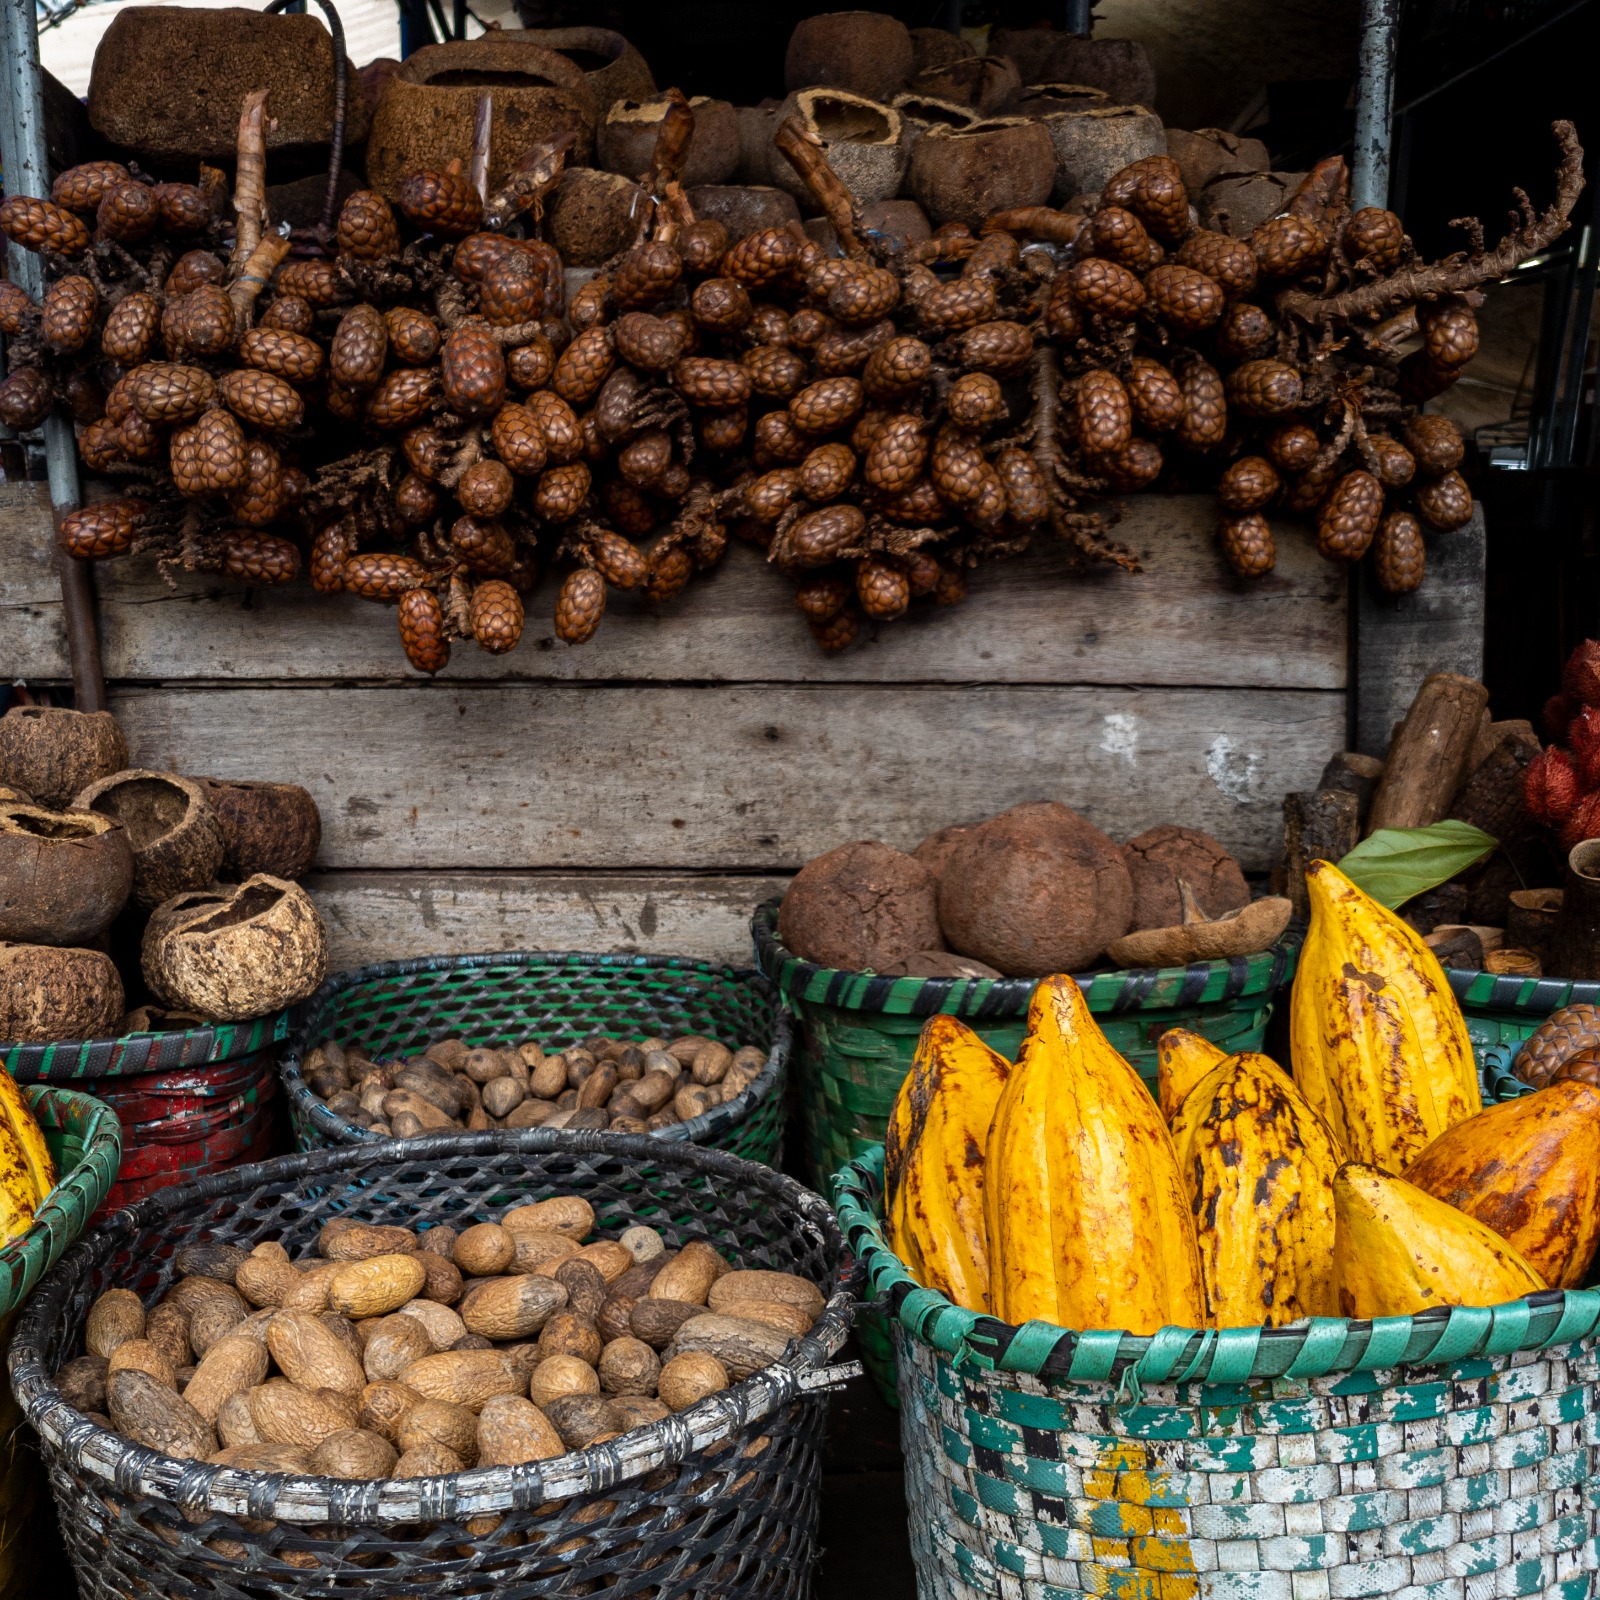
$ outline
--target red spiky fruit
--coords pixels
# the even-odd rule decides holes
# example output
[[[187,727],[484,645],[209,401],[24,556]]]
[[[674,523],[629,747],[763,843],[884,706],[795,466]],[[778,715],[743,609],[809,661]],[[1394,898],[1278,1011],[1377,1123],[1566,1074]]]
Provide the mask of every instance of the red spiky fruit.
[[[1590,839],[1600,838],[1600,790],[1583,796],[1560,828],[1560,841],[1563,848],[1570,852],[1576,845]]]
[[[1567,741],[1580,789],[1585,793],[1600,788],[1600,706],[1583,706],[1569,722]]]
[[[1557,693],[1547,698],[1542,711],[1542,723],[1546,739],[1549,743],[1559,743],[1565,739],[1567,727],[1572,715],[1571,705],[1564,694]]]
[[[1567,699],[1575,705],[1600,706],[1600,639],[1587,639],[1578,645],[1569,658],[1564,669],[1562,686]]]
[[[1523,806],[1529,816],[1544,826],[1558,828],[1572,815],[1581,799],[1577,776],[1567,752],[1552,747],[1533,759],[1525,770],[1523,784]]]

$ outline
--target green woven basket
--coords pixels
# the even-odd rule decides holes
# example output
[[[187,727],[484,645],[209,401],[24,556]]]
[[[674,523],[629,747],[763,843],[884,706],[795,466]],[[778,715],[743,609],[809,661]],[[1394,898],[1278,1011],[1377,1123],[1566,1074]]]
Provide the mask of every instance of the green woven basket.
[[[66,1082],[162,1072],[231,1061],[253,1055],[287,1037],[290,1013],[286,1010],[236,1023],[213,1023],[185,1030],[142,1033],[91,1040],[0,1044],[0,1063],[19,1083]]]
[[[1447,969],[1447,977],[1461,1005],[1474,1046],[1484,1048],[1507,1043],[1514,1047],[1531,1035],[1550,1013],[1566,1005],[1579,1003],[1600,1004],[1600,982],[1548,978],[1530,979],[1478,970]]]
[[[751,925],[758,961],[800,1018],[801,1036],[796,1075],[810,1177],[819,1188],[846,1162],[883,1141],[894,1098],[908,1070],[922,1025],[929,1016],[943,1012],[959,1017],[999,1052],[1014,1060],[1021,1044],[1035,981],[896,978],[824,968],[799,960],[778,941],[776,926],[778,900],[760,907]],[[1174,1026],[1192,1028],[1231,1053],[1261,1048],[1276,992],[1293,977],[1301,937],[1292,931],[1258,955],[1168,969],[1100,972],[1077,979],[1110,1043],[1153,1085],[1156,1077],[1155,1040]]]
[[[331,1111],[306,1085],[301,1065],[312,1048],[329,1040],[362,1047],[377,1060],[416,1053],[430,1042],[457,1035],[481,1045],[507,1045],[535,1038],[548,1049],[563,1048],[597,1032],[616,1037],[669,1033],[703,1032],[733,1047],[751,1044],[769,1052],[766,1068],[737,1098],[690,1121],[662,1130],[656,1137],[713,1146],[771,1166],[779,1164],[793,1023],[761,973],[670,956],[503,952],[387,963],[344,972],[327,981],[308,1003],[279,1062],[297,1145],[304,1151],[380,1138]]]
[[[912,1281],[881,1237],[882,1149],[848,1166],[836,1181],[838,1216],[874,1296],[891,1317],[898,1361],[907,1497],[920,1600],[1367,1600],[1471,1600],[1538,1595],[1547,1600],[1591,1600],[1600,1541],[1600,1499],[1590,1487],[1600,1376],[1600,1290],[1545,1291],[1505,1305],[1366,1320],[1312,1319],[1289,1328],[1165,1329],[1152,1336],[1067,1330],[1034,1321],[1015,1327],[964,1310]]]

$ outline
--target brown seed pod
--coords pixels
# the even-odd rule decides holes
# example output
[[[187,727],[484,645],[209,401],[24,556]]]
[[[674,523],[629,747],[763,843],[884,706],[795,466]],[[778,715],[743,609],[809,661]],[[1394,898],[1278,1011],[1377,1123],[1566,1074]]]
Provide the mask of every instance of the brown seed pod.
[[[392,371],[385,376],[371,393],[366,403],[365,416],[372,425],[381,429],[391,429],[404,427],[417,420],[430,409],[437,388],[439,374],[434,368],[411,368]]]
[[[1232,570],[1241,577],[1261,577],[1274,568],[1276,558],[1274,537],[1268,521],[1257,512],[1225,517],[1220,524],[1218,537],[1224,556]]]
[[[615,365],[616,359],[612,328],[595,327],[578,334],[556,360],[550,382],[551,391],[572,406],[587,405],[596,396]]]
[[[811,447],[811,441],[795,426],[788,410],[770,412],[758,417],[754,426],[754,459],[758,468],[797,463],[805,457]]]
[[[245,472],[242,482],[230,497],[230,508],[235,519],[245,527],[267,527],[277,521],[285,509],[288,497],[287,481],[278,452],[267,441],[251,438],[245,444]]]
[[[802,434],[816,436],[832,432],[849,424],[860,412],[864,403],[864,392],[862,382],[850,376],[837,376],[816,381],[803,389],[789,401],[787,413],[795,429]]]
[[[226,277],[226,267],[215,253],[205,250],[191,250],[181,256],[168,274],[164,287],[168,296],[181,296],[206,283],[222,284]]]
[[[263,328],[279,329],[307,336],[315,326],[315,314],[309,303],[297,295],[279,294],[268,303],[260,318],[258,326]]]
[[[130,180],[130,174],[126,166],[111,160],[96,160],[76,165],[62,172],[52,184],[50,199],[53,204],[71,211],[94,213],[108,190]]]
[[[697,324],[709,331],[726,334],[735,333],[749,322],[752,312],[750,297],[743,285],[729,278],[712,278],[697,285],[691,298],[691,313]]]
[[[160,207],[154,189],[132,180],[109,187],[103,196],[96,211],[96,223],[100,236],[124,244],[136,243],[150,235],[161,224]]]
[[[682,276],[682,258],[672,245],[661,241],[652,241],[635,247],[624,255],[616,267],[612,284],[612,292],[617,305],[623,309],[642,308],[658,303],[674,290]]]
[[[712,357],[692,356],[681,359],[672,370],[672,386],[692,405],[716,407],[746,404],[752,392],[749,377],[737,363]]]
[[[467,177],[457,170],[440,173],[422,171],[402,179],[398,197],[400,208],[410,222],[419,229],[447,238],[461,237],[472,232],[479,226],[482,213],[481,202]]]
[[[324,361],[324,351],[316,341],[304,335],[270,327],[259,327],[246,330],[240,341],[239,357],[247,366],[271,373],[290,382],[307,383],[315,381],[321,374]]]
[[[1419,514],[1430,527],[1447,532],[1459,529],[1472,519],[1474,501],[1470,490],[1460,472],[1453,470],[1436,479],[1418,486],[1415,497]]]
[[[622,533],[632,538],[644,537],[654,530],[657,520],[655,508],[643,492],[632,485],[613,478],[602,485],[601,498],[607,514],[611,520]]]
[[[598,572],[586,567],[579,567],[570,572],[561,586],[555,610],[554,626],[557,637],[570,644],[580,644],[592,637],[603,617],[607,587]]]
[[[1180,332],[1197,332],[1214,324],[1221,316],[1225,306],[1225,297],[1221,285],[1201,271],[1176,263],[1154,267],[1145,275],[1144,283],[1151,308],[1169,326]]]
[[[119,443],[124,460],[137,463],[149,463],[160,459],[164,448],[164,441],[158,428],[135,411],[130,410],[119,425]]]
[[[891,340],[870,357],[862,373],[862,382],[866,391],[876,402],[891,402],[903,399],[915,393],[930,376],[933,363],[931,349],[923,340],[907,336],[902,336]]]
[[[384,196],[374,190],[357,190],[346,199],[340,211],[336,227],[336,248],[340,255],[366,261],[377,261],[400,252],[400,244],[398,226],[391,206]]]
[[[1134,213],[1122,206],[1105,204],[1089,219],[1089,242],[1092,254],[1106,259],[1134,271],[1142,271],[1151,264],[1153,243],[1144,225]]]
[[[800,241],[786,228],[768,228],[747,236],[729,249],[721,265],[724,274],[751,290],[770,287],[791,274],[799,267],[802,248]]]
[[[348,555],[343,567],[342,582],[344,589],[365,599],[377,601],[395,601],[404,593],[426,582],[427,574],[423,564],[411,557],[381,552]]]
[[[90,472],[103,474],[123,461],[120,439],[120,426],[104,416],[85,426],[78,440],[78,453],[83,464]]]
[[[967,577],[963,568],[945,565],[941,569],[939,579],[932,596],[935,605],[941,607],[957,605],[966,599],[968,591]]]
[[[1227,410],[1222,379],[1215,369],[1199,357],[1191,356],[1184,366],[1179,379],[1185,402],[1184,414],[1176,431],[1177,440],[1186,449],[1200,451],[1216,448],[1226,438]]]
[[[474,587],[469,604],[469,623],[474,640],[484,650],[494,655],[504,654],[515,648],[520,639],[524,624],[524,611],[521,599],[510,584],[498,579],[487,579]]]
[[[989,372],[966,373],[952,385],[946,397],[946,413],[955,426],[980,432],[1005,418],[1006,410],[999,382]]]
[[[1121,450],[1132,438],[1132,408],[1127,390],[1115,374],[1103,369],[1092,369],[1079,380],[1075,397],[1075,410],[1078,442],[1086,454],[1097,456],[1111,456]]]
[[[784,570],[797,571],[823,567],[838,559],[841,553],[856,543],[865,532],[865,515],[858,507],[848,504],[833,504],[799,518],[775,538],[771,548],[770,559]]]
[[[50,284],[45,292],[41,310],[40,330],[45,343],[58,354],[72,354],[83,348],[88,342],[93,331],[98,305],[98,293],[93,282],[84,276],[68,275]]]
[[[1030,452],[1015,446],[1001,450],[995,457],[993,467],[1005,493],[1008,518],[1019,527],[1028,527],[1043,521],[1051,513],[1048,486],[1043,472]]]
[[[517,555],[511,537],[497,521],[467,515],[457,519],[450,529],[450,542],[453,552],[473,573],[502,577],[508,574]]]
[[[1235,302],[1226,308],[1217,326],[1216,345],[1219,355],[1231,360],[1245,360],[1263,356],[1275,348],[1277,340],[1276,326],[1261,307],[1245,302]]]
[[[297,296],[315,308],[326,308],[337,304],[346,297],[336,264],[328,259],[287,260],[278,270],[273,281],[278,293]]]
[[[655,485],[672,462],[672,439],[663,429],[651,429],[640,433],[618,453],[617,465],[625,480],[639,488],[649,488]]]
[[[1375,474],[1386,489],[1403,488],[1411,482],[1416,470],[1416,460],[1410,451],[1398,441],[1384,434],[1373,434],[1369,438],[1373,460],[1372,464]]]
[[[429,589],[413,588],[400,595],[397,607],[397,621],[402,647],[408,659],[418,670],[431,675],[443,669],[449,661],[449,644],[446,636],[444,607],[438,597]]]
[[[313,588],[320,593],[335,593],[343,590],[345,566],[347,561],[354,552],[354,538],[345,522],[326,524],[313,538],[309,562],[309,576]]]
[[[1386,592],[1395,594],[1412,592],[1421,586],[1426,568],[1426,552],[1421,527],[1416,517],[1404,512],[1394,512],[1383,518],[1373,544],[1375,573],[1380,587]]]
[[[333,380],[347,389],[360,391],[372,388],[382,377],[387,354],[388,336],[384,317],[374,306],[364,304],[353,307],[341,317],[330,347],[329,368]]]
[[[863,328],[835,328],[824,335],[813,350],[813,364],[817,377],[844,375],[860,371],[872,355],[895,338],[895,326],[888,318]]]
[[[585,544],[594,568],[609,586],[627,590],[642,587],[648,578],[646,558],[631,541],[610,529],[596,527],[587,537]]]
[[[748,515],[760,524],[772,524],[779,520],[785,510],[799,498],[801,493],[801,480],[799,470],[793,467],[781,467],[766,472],[747,485],[743,492],[743,504]]]
[[[492,326],[514,327],[537,319],[542,314],[545,297],[544,275],[539,263],[520,251],[512,250],[486,268],[479,283],[479,314]]]
[[[865,479],[872,488],[886,494],[897,494],[909,488],[920,478],[928,459],[930,445],[922,418],[912,414],[902,414],[891,418],[872,444],[866,455],[863,471]]]
[[[547,462],[548,452],[544,434],[537,420],[523,405],[514,402],[503,406],[496,415],[491,430],[491,439],[496,453],[511,471],[523,476],[535,476],[543,470]]]
[[[483,324],[469,321],[457,326],[447,337],[441,350],[440,373],[443,396],[450,408],[462,415],[477,416],[493,413],[503,405],[506,395],[506,366],[501,348]]]
[[[36,308],[25,290],[19,285],[9,280],[0,279],[0,333],[8,337],[15,337],[23,332]],[[140,298],[154,305],[154,297],[147,295],[129,295],[128,299]]]
[[[1321,553],[1333,559],[1352,561],[1360,559],[1372,542],[1382,513],[1384,497],[1382,486],[1374,476],[1361,469],[1344,474],[1339,478],[1320,510],[1318,521],[1318,548]]]
[[[930,479],[925,477],[898,494],[884,497],[878,502],[878,510],[885,519],[897,525],[915,527],[935,524],[943,520],[949,513],[949,508]]]
[[[1470,307],[1460,300],[1428,308],[1422,319],[1424,340],[1423,350],[1430,364],[1446,371],[1454,371],[1467,363],[1477,354],[1479,346],[1479,330],[1476,316]]]
[[[1069,275],[1060,272],[1053,281],[1044,316],[1045,332],[1059,342],[1069,342],[1081,336],[1084,330],[1083,312],[1073,295]]]
[[[418,475],[431,482],[452,463],[453,447],[434,427],[424,425],[410,429],[402,438],[402,448],[408,464]]]
[[[51,202],[24,196],[12,196],[0,203],[0,230],[12,242],[25,249],[71,257],[82,253],[90,245],[90,235],[83,222],[71,212]]]
[[[1295,409],[1301,403],[1303,388],[1299,370],[1288,363],[1269,358],[1249,361],[1236,368],[1227,380],[1227,397],[1230,403],[1246,415],[1254,417],[1280,416]]]
[[[1086,310],[1116,321],[1132,320],[1144,305],[1148,295],[1140,278],[1126,268],[1100,258],[1088,258],[1075,264],[1067,273],[1072,295]]]
[[[911,596],[909,581],[903,569],[887,558],[870,555],[856,563],[856,594],[862,609],[868,616],[881,621],[893,620],[902,616],[909,607]]]
[[[1176,244],[1189,233],[1188,198],[1178,163],[1169,156],[1155,155],[1136,160],[1112,175],[1102,190],[1102,205],[1126,206],[1135,212],[1162,243]]]
[[[591,330],[579,336],[579,340],[603,337],[609,340],[614,337],[617,355],[642,371],[655,373],[666,372],[683,354],[683,337],[677,326],[646,312],[627,312],[611,328]],[[566,360],[573,346],[561,359]]]
[[[582,453],[584,444],[581,426],[575,413],[569,404],[551,391],[541,390],[528,395],[523,404],[543,434],[550,460],[559,464],[576,460]]]
[[[538,480],[534,500],[535,509],[545,521],[558,524],[569,520],[581,511],[591,485],[590,469],[584,462],[576,462],[571,464],[547,467]]]
[[[795,593],[795,602],[799,610],[811,621],[825,622],[836,616],[850,604],[855,592],[853,585],[836,574],[813,578],[801,584]]]
[[[158,426],[190,421],[214,401],[218,389],[210,375],[201,368],[176,364],[151,362],[143,365],[126,376],[127,396],[136,412],[147,421]]]
[[[1464,455],[1464,443],[1457,425],[1443,416],[1422,414],[1415,416],[1405,424],[1404,441],[1422,471],[1432,474],[1443,474],[1458,467]]]
[[[1308,515],[1323,505],[1341,474],[1341,468],[1337,461],[1320,462],[1320,458],[1291,482],[1284,502],[1287,509],[1297,515]]]
[[[1251,235],[1250,243],[1261,274],[1270,278],[1296,277],[1307,272],[1323,260],[1328,250],[1328,240],[1320,226],[1310,218],[1291,213],[1271,218],[1259,225]]]
[[[192,423],[175,431],[170,442],[170,468],[174,483],[180,494],[192,498],[201,498],[234,490],[242,486],[246,472],[245,440],[238,423],[229,411],[213,406]]]
[[[456,246],[452,254],[452,265],[456,276],[465,282],[480,283],[488,271],[497,264],[520,252],[520,243],[501,234],[480,231],[463,238]]]
[[[679,236],[678,245],[683,258],[685,270],[697,276],[703,276],[717,271],[730,243],[728,232],[723,224],[711,218],[700,218],[687,225]]]
[[[782,342],[798,350],[810,350],[827,334],[838,326],[826,313],[814,307],[804,306],[795,311],[786,321],[787,337]]]
[[[672,462],[655,485],[652,491],[657,497],[671,501],[679,501],[687,494],[692,482],[687,468],[682,462]]]
[[[273,374],[259,370],[239,369],[224,375],[216,391],[228,408],[245,421],[263,429],[283,431],[298,427],[304,418],[304,401],[289,383]]]
[[[827,292],[827,309],[832,316],[846,325],[862,325],[874,322],[888,315],[900,300],[899,278],[882,267],[852,264],[849,271],[840,277]]]
[[[62,547],[69,555],[82,559],[96,559],[123,554],[130,548],[146,513],[144,503],[126,499],[109,499],[69,512],[61,519],[58,536]]]
[[[809,374],[806,359],[794,350],[778,346],[760,346],[745,353],[741,362],[754,393],[766,398],[784,400],[791,398],[803,387]]]
[[[1271,462],[1260,456],[1245,456],[1231,463],[1223,472],[1218,481],[1216,491],[1219,503],[1228,511],[1242,513],[1257,511],[1268,505],[1279,491],[1281,481]]]
[[[1393,212],[1377,207],[1366,207],[1354,212],[1345,223],[1343,240],[1346,252],[1353,262],[1379,272],[1389,271],[1398,266],[1403,254],[1405,238],[1402,222]]]
[[[704,450],[725,454],[738,449],[743,445],[749,429],[749,409],[743,406],[701,413],[698,419],[699,438]]]
[[[397,513],[405,524],[418,527],[431,523],[439,509],[439,495],[427,481],[415,472],[407,472],[394,491],[394,504]]]
[[[197,185],[180,182],[158,183],[154,191],[161,226],[168,234],[181,235],[199,233],[208,227],[215,218],[211,198]]]
[[[1135,356],[1132,360],[1126,386],[1134,417],[1143,428],[1155,432],[1169,431],[1178,425],[1184,414],[1185,404],[1183,392],[1178,380],[1165,366],[1147,357]]]
[[[425,313],[406,307],[394,307],[383,314],[390,349],[397,360],[410,365],[424,365],[433,361],[441,348],[442,336],[437,324]]]
[[[851,607],[826,620],[808,619],[808,627],[817,646],[826,653],[837,653],[849,647],[858,636],[860,624],[860,614]]]
[[[818,447],[810,452],[800,466],[800,484],[805,497],[815,504],[822,504],[835,499],[847,489],[854,480],[857,465],[856,456],[849,446],[841,442],[832,442]]]
[[[1200,272],[1216,282],[1230,298],[1248,294],[1255,288],[1258,270],[1255,254],[1247,243],[1226,234],[1202,229],[1191,234],[1176,251],[1175,262]]]
[[[1266,452],[1272,463],[1282,471],[1296,473],[1306,471],[1318,457],[1320,442],[1315,431],[1307,424],[1295,422],[1279,426],[1267,439]]]
[[[935,439],[930,457],[930,475],[934,486],[943,501],[966,510],[977,505],[992,473],[980,447],[967,435],[957,430],[947,428],[941,430]]]
[[[1148,487],[1158,479],[1165,462],[1160,448],[1155,442],[1140,438],[1132,438],[1118,451],[1103,460],[1103,465],[1113,488],[1120,492],[1133,492]]]
[[[678,545],[658,544],[648,558],[648,575],[645,590],[646,597],[653,602],[663,602],[673,597],[687,585],[693,573],[693,562],[688,552]]]
[[[258,587],[293,581],[299,574],[301,560],[299,548],[288,539],[255,529],[241,528],[228,530],[222,537],[223,571],[231,577]]]

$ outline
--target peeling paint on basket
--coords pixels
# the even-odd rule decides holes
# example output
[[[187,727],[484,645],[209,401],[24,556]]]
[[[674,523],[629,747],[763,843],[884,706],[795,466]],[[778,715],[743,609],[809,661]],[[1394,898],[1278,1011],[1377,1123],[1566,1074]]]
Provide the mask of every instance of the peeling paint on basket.
[[[1080,1569],[1085,1594],[1107,1596],[1109,1600],[1199,1600],[1200,1582],[1190,1545],[1185,1491],[1182,1482],[1156,1464],[1146,1446],[1129,1440],[1106,1440],[1093,1467],[1083,1471],[1083,1530],[1092,1538],[1093,1564],[1085,1562]]]

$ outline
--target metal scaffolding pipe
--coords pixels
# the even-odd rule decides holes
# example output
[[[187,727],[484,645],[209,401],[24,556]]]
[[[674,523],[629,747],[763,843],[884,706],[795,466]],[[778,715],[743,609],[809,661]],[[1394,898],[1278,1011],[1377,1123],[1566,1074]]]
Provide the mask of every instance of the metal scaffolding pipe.
[[[0,150],[7,194],[48,197],[50,182],[34,0],[0,0],[0,48],[4,57],[4,110],[0,114]],[[106,709],[90,565],[72,558],[57,548],[55,556],[60,582],[76,704],[79,710],[96,711]],[[82,504],[77,455],[72,423],[54,412],[43,425],[51,504],[57,519]],[[43,261],[31,251],[15,250],[9,257],[17,282],[38,300],[44,285]]]
[[[1361,36],[1356,91],[1352,193],[1352,207],[1384,207],[1388,205],[1396,58],[1401,0],[1363,0]]]

